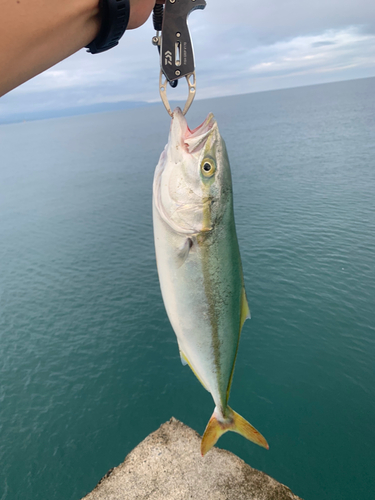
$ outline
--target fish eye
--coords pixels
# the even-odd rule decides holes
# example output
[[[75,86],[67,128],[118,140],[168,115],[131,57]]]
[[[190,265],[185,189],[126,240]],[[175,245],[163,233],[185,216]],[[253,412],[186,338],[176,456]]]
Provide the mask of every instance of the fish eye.
[[[206,159],[202,162],[201,167],[202,173],[205,177],[209,177],[212,176],[216,169],[214,162],[210,159]]]

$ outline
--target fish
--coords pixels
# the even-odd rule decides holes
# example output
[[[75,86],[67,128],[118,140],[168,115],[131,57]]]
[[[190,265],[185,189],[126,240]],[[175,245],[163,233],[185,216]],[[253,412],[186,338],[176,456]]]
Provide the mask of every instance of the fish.
[[[202,437],[201,450],[202,457],[214,446],[221,435],[228,431],[236,432],[268,450],[268,442],[251,424],[229,407],[228,402],[241,331],[245,320],[250,318],[234,217],[231,173],[227,151],[212,112],[201,125],[191,131],[180,108],[176,108],[173,113],[168,142],[155,169],[153,185],[153,220],[156,260],[162,296],[168,317],[176,335],[182,363],[189,366],[204,388],[210,392],[216,406]]]

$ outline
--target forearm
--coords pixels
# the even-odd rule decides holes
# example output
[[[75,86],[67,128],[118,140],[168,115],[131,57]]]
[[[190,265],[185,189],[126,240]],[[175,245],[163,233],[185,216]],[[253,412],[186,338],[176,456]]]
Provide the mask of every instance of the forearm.
[[[101,22],[99,7],[99,0],[0,0],[0,96],[64,59],[93,41],[99,31]],[[128,29],[137,28],[146,21],[155,3],[154,0],[130,0],[130,14]],[[164,3],[164,0],[155,0],[158,3]]]
[[[72,54],[86,45],[94,39],[100,28],[99,0],[0,0],[1,25],[0,34],[0,96]]]

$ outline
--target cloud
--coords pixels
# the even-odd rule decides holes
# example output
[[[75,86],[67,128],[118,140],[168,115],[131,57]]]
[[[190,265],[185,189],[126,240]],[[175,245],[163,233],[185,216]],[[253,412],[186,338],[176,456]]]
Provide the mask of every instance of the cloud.
[[[375,76],[375,11],[372,0],[317,0],[308,3],[297,0],[238,0],[232,4],[223,0],[209,0],[205,11],[193,12],[189,20],[196,55],[197,77],[197,99],[202,98],[244,93],[347,79]],[[0,115],[25,110],[60,109],[70,107],[124,101],[158,101],[159,59],[157,49],[150,43],[154,32],[150,20],[137,30],[127,32],[118,46],[103,54],[93,55],[87,53],[84,49],[0,99]],[[187,85],[182,81],[176,90],[168,89],[169,99],[186,99]]]
[[[281,39],[320,33],[330,29],[341,29],[351,25],[364,26],[367,32],[375,33],[375,12],[373,0],[315,0],[311,2],[296,0],[237,0],[233,5],[229,6],[227,0],[215,0],[207,3],[206,12],[212,19],[215,24],[222,27],[245,26],[251,31],[257,40],[263,43],[271,43]]]
[[[319,42],[315,42],[311,45],[314,47],[320,47],[329,45],[333,45],[336,43],[332,41],[317,41]]]
[[[236,50],[229,51],[217,50],[210,58],[206,60],[201,72],[202,76],[198,82],[201,87],[200,95],[205,97],[236,94],[319,83],[345,79],[375,76],[375,34],[365,34],[360,27],[348,27],[344,29],[331,29],[318,34],[293,37],[272,43],[235,46]],[[232,36],[236,39],[246,37],[245,32],[238,28]],[[229,29],[226,34],[227,40],[231,32]]]
[[[265,46],[260,46],[250,52],[248,57],[261,61],[251,66],[248,70],[250,74],[262,75],[266,73],[281,74],[300,72],[314,73],[322,70],[335,72],[339,67],[351,66],[360,68],[365,67],[372,68],[375,55],[375,35],[363,35],[355,26],[342,30],[329,30],[319,35],[309,36],[301,36],[288,40]]]

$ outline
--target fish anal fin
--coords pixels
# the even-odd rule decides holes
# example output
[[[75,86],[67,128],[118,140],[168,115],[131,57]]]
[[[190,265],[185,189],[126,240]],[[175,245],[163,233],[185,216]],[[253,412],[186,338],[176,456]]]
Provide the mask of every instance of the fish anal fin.
[[[240,332],[242,329],[243,325],[246,320],[246,319],[250,319],[251,317],[250,311],[246,295],[246,292],[244,286],[242,289],[241,298],[241,304],[240,325]]]
[[[233,378],[236,359],[238,351],[239,343],[240,336],[243,325],[246,319],[250,319],[250,311],[249,306],[247,301],[246,292],[244,287],[242,287],[241,295],[240,316],[240,324],[238,340],[234,359],[232,369],[229,380],[227,388],[227,392],[226,399],[228,402],[230,390]]]
[[[235,412],[227,405],[226,411],[226,415],[224,418],[216,408],[208,423],[201,441],[201,455],[204,456],[216,443],[219,438],[227,431],[232,431],[240,434],[247,439],[264,448],[269,449],[268,443],[262,435],[248,422],[241,416]]]

